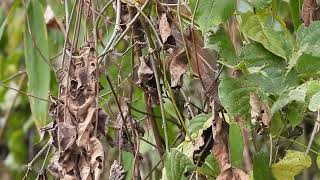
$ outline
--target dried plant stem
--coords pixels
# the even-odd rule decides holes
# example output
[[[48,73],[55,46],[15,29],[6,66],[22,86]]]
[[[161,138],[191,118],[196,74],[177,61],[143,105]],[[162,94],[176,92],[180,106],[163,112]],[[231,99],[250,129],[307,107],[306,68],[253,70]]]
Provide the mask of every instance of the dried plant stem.
[[[140,15],[140,13],[139,11],[126,26],[126,28],[119,37],[112,45],[112,43],[108,43],[108,44],[105,48],[101,55],[99,57],[99,64],[101,63],[104,58],[105,55],[110,52],[110,50],[114,49],[114,48],[124,37],[131,28],[131,27]],[[150,0],[146,0],[146,1],[141,8],[141,11],[145,8],[149,1]],[[116,37],[113,37],[111,38],[110,38],[109,42],[114,40]],[[120,25],[120,21],[119,23],[116,23],[116,25]],[[115,27],[115,29],[114,32],[116,29]]]
[[[26,166],[27,166],[27,170],[22,180],[26,179],[28,175],[29,172],[32,168],[33,163],[40,157],[47,148],[51,146],[52,142],[51,138],[46,144],[35,156]]]

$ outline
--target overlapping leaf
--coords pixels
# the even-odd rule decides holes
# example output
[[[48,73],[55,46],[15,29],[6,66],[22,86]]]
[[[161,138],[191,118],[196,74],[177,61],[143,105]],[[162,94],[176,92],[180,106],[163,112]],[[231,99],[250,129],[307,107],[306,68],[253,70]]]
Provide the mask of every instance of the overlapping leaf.
[[[194,12],[194,17],[195,19],[199,24],[202,32],[205,33],[207,32],[215,26],[216,26],[226,21],[234,12],[236,8],[236,0],[201,0],[198,1],[195,0],[190,2],[191,11]]]
[[[260,43],[267,49],[276,55],[281,57],[285,59],[288,59],[292,52],[294,45],[292,36],[288,33],[286,29],[282,28],[275,28],[281,26],[279,22],[274,20],[276,19],[271,16],[260,14],[247,13],[241,16],[242,22],[240,28],[243,33],[249,38],[255,41]]]
[[[28,14],[28,18],[25,24],[24,35],[25,57],[26,69],[28,76],[28,87],[29,91],[32,95],[44,98],[48,96],[50,81],[50,69],[48,65],[45,61],[49,59],[49,53],[47,32],[43,15],[43,10],[42,6],[40,2],[36,0],[31,0],[28,6],[27,12]],[[48,120],[47,116],[48,106],[48,102],[41,100],[33,98],[29,98],[33,118],[38,128],[39,128],[47,124]]]
[[[288,151],[284,158],[278,162],[272,165],[272,172],[276,179],[279,180],[295,180],[294,176],[298,175],[302,170],[311,166],[311,158],[303,152],[293,151],[289,150],[291,151]]]

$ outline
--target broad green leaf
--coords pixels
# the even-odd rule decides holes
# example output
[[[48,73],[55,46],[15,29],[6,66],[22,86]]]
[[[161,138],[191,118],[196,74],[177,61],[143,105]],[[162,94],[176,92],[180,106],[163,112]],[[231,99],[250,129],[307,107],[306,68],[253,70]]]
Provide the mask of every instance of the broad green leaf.
[[[246,117],[249,113],[250,108],[249,101],[249,93],[252,92],[256,92],[258,88],[249,85],[249,83],[239,78],[235,79],[231,78],[223,78],[220,83],[218,90],[219,98],[223,106],[227,111],[231,118],[237,115],[242,115]]]
[[[248,0],[249,3],[254,7],[260,9],[262,9],[268,6],[273,1],[271,0]]]
[[[288,106],[287,118],[290,124],[294,127],[301,123],[303,119],[304,115],[304,114],[306,107],[305,103],[298,102],[296,101],[292,101]]]
[[[249,38],[255,41],[260,43],[267,49],[276,55],[281,57],[285,59],[288,59],[292,52],[291,52],[294,46],[293,41],[291,36],[284,27],[281,27],[281,24],[272,17],[267,15],[248,13],[241,15],[242,22],[240,26],[241,31]],[[273,24],[276,23],[278,24]]]
[[[320,57],[316,57],[309,54],[302,54],[299,58],[297,64],[297,68],[296,68],[298,73],[304,75],[309,76],[307,77],[312,77],[315,75],[319,75],[320,73]]]
[[[207,32],[215,26],[216,26],[228,20],[229,18],[234,12],[236,8],[236,0],[222,0],[224,1],[218,0],[192,0],[194,1],[190,1],[191,12],[195,12],[194,17],[200,26],[202,32],[205,33]],[[196,7],[196,12],[195,10]]]
[[[205,47],[208,48],[213,49],[218,52],[221,63],[227,66],[232,67],[233,67],[239,64],[239,59],[238,59],[235,51],[229,36],[228,37],[227,33],[222,30],[219,30],[217,33],[209,36],[208,41]]]
[[[284,158],[278,162],[272,165],[272,172],[276,179],[279,180],[295,180],[294,176],[298,175],[302,170],[311,166],[311,158],[303,152],[295,151],[288,150]]]
[[[166,176],[168,180],[175,180],[179,179],[180,180],[187,179],[184,175],[186,172],[195,170],[196,167],[195,166],[191,160],[185,155],[179,151],[175,149],[173,149],[165,156],[164,167],[166,171]]]
[[[229,138],[230,152],[232,165],[236,166],[237,167],[241,167],[242,162],[243,158],[243,145],[244,147],[241,130],[237,124],[235,124],[231,123],[229,129]]]
[[[313,95],[311,99],[308,107],[310,111],[318,111],[320,108],[320,90],[319,92]]]
[[[309,54],[310,54],[316,57],[320,57],[320,52],[319,50],[320,46],[320,42],[319,38],[320,34],[320,21],[316,21],[312,23],[307,27],[302,24],[297,31],[296,35],[296,39],[298,43],[298,45],[302,52]]]
[[[320,156],[318,154],[316,161],[316,163],[319,170],[320,168]]]
[[[203,129],[204,124],[207,122],[210,117],[213,117],[211,116],[213,115],[209,114],[202,113],[198,115],[191,119],[188,126],[188,131],[189,129],[190,134],[193,134],[197,132],[201,129]]]
[[[268,156],[263,153],[258,153],[254,156],[253,163],[253,176],[255,180],[273,180],[274,178],[272,174],[271,169],[269,166],[269,160]]]
[[[206,176],[209,180],[213,180],[219,175],[220,171],[219,165],[211,153],[205,160],[205,162],[201,165],[202,166],[197,168],[197,172],[202,175]]]
[[[290,90],[289,91],[282,94],[276,101],[271,108],[271,112],[274,113],[276,112],[293,101],[296,101],[302,103],[309,104],[310,100],[314,94],[315,94],[320,91],[320,81],[316,80],[312,80],[314,81],[309,81],[299,86],[294,89]]]
[[[43,10],[42,6],[39,1],[35,0],[30,0],[27,10],[28,16],[28,21],[25,22],[24,37],[25,57],[26,69],[28,76],[28,90],[32,95],[46,99],[47,99],[50,83],[50,69],[48,65],[43,58],[48,62],[49,58],[49,54],[47,32],[44,20],[43,14]],[[38,129],[47,124],[48,120],[47,115],[48,106],[48,102],[34,98],[29,98],[32,114],[33,119]],[[31,34],[29,32],[29,28],[27,22],[29,22]],[[38,52],[41,51],[41,54]]]
[[[0,41],[2,38],[2,36],[6,26],[8,22],[9,18],[11,18],[11,17],[14,13],[16,9],[19,4],[19,2],[20,1],[16,0],[15,1],[10,10],[7,16],[4,21],[3,21],[1,26],[0,27]]]
[[[271,128],[270,132],[271,130],[271,135],[273,136],[277,136],[281,135],[281,133],[285,125],[284,124],[281,118],[281,116],[280,112],[276,112],[278,113],[273,114],[272,119]]]
[[[202,137],[203,131],[207,129],[212,125],[213,121],[211,113],[210,114],[206,114],[202,113],[198,115],[191,119],[187,128],[190,133],[191,137],[190,139],[187,135],[184,141],[178,146],[178,149],[182,152],[188,157],[193,157],[193,154],[195,150],[199,150],[200,147],[205,144]]]
[[[267,93],[274,94],[280,94],[285,91],[290,87],[295,86],[298,84],[296,75],[293,71],[286,75],[286,68],[287,64],[279,57],[266,50],[264,47],[257,43],[250,43],[242,48],[240,55],[240,59],[244,62],[246,69],[242,69],[246,72],[247,71],[251,74],[248,78]],[[250,72],[250,68],[256,68],[257,70],[256,72],[252,71]]]

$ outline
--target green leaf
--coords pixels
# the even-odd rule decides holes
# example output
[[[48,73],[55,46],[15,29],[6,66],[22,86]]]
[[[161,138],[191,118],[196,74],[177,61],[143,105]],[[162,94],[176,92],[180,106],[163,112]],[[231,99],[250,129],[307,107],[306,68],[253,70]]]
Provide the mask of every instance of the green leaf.
[[[248,0],[249,3],[254,7],[260,9],[262,9],[268,6],[269,6],[272,1],[273,0]]]
[[[275,176],[277,180],[295,180],[294,176],[298,175],[302,170],[311,166],[311,158],[303,152],[289,150],[283,159],[276,163],[272,165],[272,172],[274,176]]]
[[[253,176],[255,180],[273,180],[274,178],[272,174],[271,169],[269,166],[269,160],[268,156],[263,153],[258,153],[254,156],[253,163]]]
[[[16,0],[15,1],[10,10],[7,16],[4,21],[3,21],[1,26],[0,27],[0,41],[2,38],[2,36],[6,26],[10,17],[12,17],[12,16],[14,13],[16,9],[19,4],[20,1]]]
[[[288,59],[292,52],[293,46],[293,40],[291,36],[284,27],[277,29],[277,27],[282,25],[272,17],[267,15],[248,13],[242,15],[242,22],[240,26],[241,31],[249,38],[255,41],[260,43],[267,49],[276,55],[281,57],[285,59]]]
[[[191,12],[194,12],[194,11],[196,7],[196,12],[195,10],[194,17],[196,21],[197,21],[200,26],[202,32],[205,33],[209,31],[213,26],[216,26],[228,20],[231,15],[233,14],[236,9],[236,0],[222,0],[224,1],[218,0],[192,0],[194,1],[190,1]],[[197,8],[196,6],[197,2],[198,2]]]
[[[213,49],[218,52],[221,63],[229,67],[233,67],[239,64],[240,63],[233,46],[229,36],[227,35],[225,31],[221,30],[219,30],[216,34],[209,36],[208,41],[205,47],[211,49]]]
[[[243,158],[243,146],[244,146],[242,137],[241,130],[237,124],[230,123],[229,133],[229,137],[230,149],[231,159],[232,165],[233,165],[237,167],[241,167],[242,162]]]
[[[303,119],[304,115],[304,114],[306,107],[305,103],[298,102],[296,101],[292,101],[288,106],[287,119],[288,119],[290,124],[294,127],[301,123]]]
[[[318,167],[319,170],[320,168],[320,156],[318,154],[316,161],[316,163]]]
[[[319,75],[320,73],[320,57],[316,57],[309,54],[302,54],[297,61],[297,72],[303,75],[308,75],[306,76],[312,77],[315,75]]]
[[[300,102],[305,104],[309,104],[310,100],[314,94],[315,94],[320,91],[320,81],[316,80],[311,80],[313,81],[309,81],[299,86],[294,89],[288,91],[282,94],[276,101],[271,108],[271,112],[274,113],[276,112],[293,101],[295,101]]]
[[[280,94],[287,90],[289,87],[296,86],[298,83],[296,74],[293,71],[286,75],[286,68],[287,64],[279,57],[266,50],[264,47],[257,43],[251,43],[242,48],[240,55],[240,59],[245,63],[245,66],[249,69],[243,69],[245,72],[251,68],[256,68],[260,69],[255,73],[251,72],[248,73],[253,74],[248,77],[252,83],[253,82],[267,93],[276,94]]]
[[[273,114],[272,118],[271,129],[271,135],[273,136],[277,136],[281,135],[282,129],[283,131],[284,124],[281,118],[281,116],[280,112],[276,112],[278,113]]]
[[[200,113],[202,114],[200,114],[196,116],[191,119],[189,125],[188,124],[188,129],[191,135],[192,134],[193,134],[197,132],[201,129],[202,129],[204,125],[212,115],[210,114]]]
[[[219,85],[218,92],[219,98],[223,106],[231,117],[233,117],[237,115],[241,115],[245,116],[249,115],[250,106],[249,103],[249,93],[252,92],[256,92],[257,88],[248,84],[248,82],[244,81],[244,79],[236,78],[238,79],[229,78],[225,78],[223,79],[222,79]]]
[[[131,180],[133,176],[133,163],[134,157],[132,153],[126,151],[122,151],[121,153],[122,159],[123,167],[125,170],[127,174],[126,177],[127,180]]]
[[[305,53],[310,54],[316,57],[320,57],[320,50],[319,52],[320,44],[319,38],[320,34],[320,21],[316,21],[312,23],[307,27],[302,24],[297,31],[296,36],[297,41],[300,49],[301,49],[301,51]]]
[[[24,35],[25,57],[26,69],[28,76],[28,89],[29,93],[35,96],[47,99],[50,83],[50,69],[48,65],[43,58],[44,58],[48,61],[49,57],[49,53],[47,32],[44,20],[43,13],[43,9],[41,4],[36,0],[30,0],[27,11],[28,15],[28,19],[25,24]],[[31,108],[32,114],[33,119],[38,129],[47,124],[48,122],[47,114],[48,106],[48,102],[34,98],[29,97],[29,100]],[[29,31],[27,22],[31,23],[30,24],[30,30],[33,38],[29,32]],[[38,52],[41,51],[41,54]]]
[[[185,155],[179,151],[175,149],[173,149],[165,156],[164,167],[166,172],[166,176],[168,180],[174,180],[178,179],[180,180],[187,179],[184,175],[186,172],[195,170],[196,167],[195,166],[191,160]]]
[[[320,108],[320,90],[319,92],[313,95],[311,99],[308,107],[310,111],[318,111]]]
[[[217,162],[211,153],[205,160],[205,162],[201,165],[202,166],[197,168],[197,172],[202,175],[206,176],[209,180],[213,180],[219,175],[220,171],[219,166]]]

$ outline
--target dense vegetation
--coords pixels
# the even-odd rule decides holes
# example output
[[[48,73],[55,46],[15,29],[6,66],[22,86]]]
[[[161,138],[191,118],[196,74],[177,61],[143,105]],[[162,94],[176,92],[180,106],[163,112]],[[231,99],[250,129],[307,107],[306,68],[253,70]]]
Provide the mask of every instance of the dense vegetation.
[[[316,0],[103,0],[7,0],[0,3],[0,179],[96,179],[166,179],[170,180],[193,179],[243,180],[247,179],[264,180],[319,179],[320,172],[320,79],[320,2]]]

